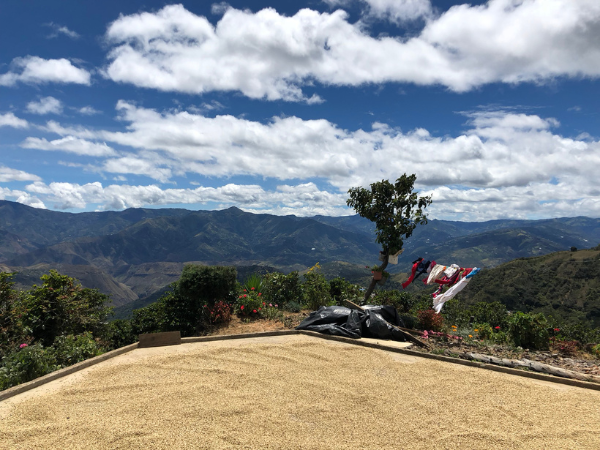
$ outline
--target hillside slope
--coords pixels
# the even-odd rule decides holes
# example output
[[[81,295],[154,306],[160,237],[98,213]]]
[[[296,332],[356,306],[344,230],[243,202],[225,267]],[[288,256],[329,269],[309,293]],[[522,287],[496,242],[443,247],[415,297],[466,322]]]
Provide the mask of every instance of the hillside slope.
[[[460,295],[460,300],[470,303],[499,301],[505,304],[509,310],[516,310],[538,312],[561,318],[570,323],[587,323],[595,327],[600,327],[600,246],[587,250],[559,252],[537,257],[518,259],[501,265],[495,268],[484,270],[473,279]]]

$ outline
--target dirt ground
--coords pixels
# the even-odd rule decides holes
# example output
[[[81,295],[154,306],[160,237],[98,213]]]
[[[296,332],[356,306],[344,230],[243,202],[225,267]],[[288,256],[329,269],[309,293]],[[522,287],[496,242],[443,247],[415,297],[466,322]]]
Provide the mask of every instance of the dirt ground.
[[[301,335],[292,335],[188,344],[135,350],[0,403],[0,449],[45,449],[49,448],[98,449],[234,448],[259,449],[341,449],[372,448],[425,449],[488,448],[527,449],[600,449],[600,392],[545,382],[320,339]]]

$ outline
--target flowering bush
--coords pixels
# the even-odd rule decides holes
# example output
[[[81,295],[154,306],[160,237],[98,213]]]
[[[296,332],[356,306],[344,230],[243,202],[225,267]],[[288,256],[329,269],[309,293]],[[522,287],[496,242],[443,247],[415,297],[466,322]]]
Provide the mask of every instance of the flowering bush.
[[[426,310],[421,310],[417,312],[417,315],[421,329],[426,330],[430,330],[439,332],[442,329],[444,321],[442,315],[438,314],[432,309]]]
[[[551,337],[550,340],[552,349],[559,352],[561,355],[568,356],[572,356],[576,355],[579,345],[578,341],[560,340],[555,337]]]
[[[262,294],[255,289],[249,289],[251,290],[244,289],[239,295],[235,305],[235,312],[239,315],[247,317],[260,317],[265,306],[265,303],[262,298]]]
[[[212,324],[229,323],[231,320],[231,307],[228,303],[223,300],[221,300],[214,302],[214,304],[211,308],[208,304],[203,307],[204,314],[207,321]]]

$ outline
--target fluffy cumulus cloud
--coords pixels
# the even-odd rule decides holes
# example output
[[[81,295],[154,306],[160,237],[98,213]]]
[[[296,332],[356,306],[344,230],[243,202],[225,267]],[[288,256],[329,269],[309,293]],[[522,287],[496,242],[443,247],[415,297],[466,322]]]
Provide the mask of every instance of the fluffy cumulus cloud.
[[[0,114],[0,127],[9,127],[21,129],[29,127],[29,123],[26,120],[16,117],[13,113],[9,112],[10,113]]]
[[[40,99],[37,101],[28,102],[27,107],[27,111],[34,114],[44,115],[47,114],[61,114],[63,109],[62,102],[54,97],[49,96]]]
[[[20,82],[28,84],[63,83],[71,83],[89,85],[91,77],[89,72],[73,65],[69,60],[64,58],[58,59],[45,59],[35,56],[27,56],[20,58],[15,58],[10,65],[10,70],[6,73],[0,75],[0,86],[13,86]]]
[[[120,17],[107,28],[106,39],[112,46],[105,75],[115,81],[166,91],[201,93],[209,91],[240,91],[248,97],[297,101],[320,102],[319,96],[306,96],[301,88],[315,80],[325,85],[357,86],[366,83],[404,82],[425,85],[441,84],[455,91],[466,91],[487,83],[543,82],[559,77],[600,77],[600,41],[596,38],[600,32],[600,3],[596,0],[492,0],[482,5],[457,5],[440,15],[434,16],[429,1],[409,0],[367,0],[369,14],[397,22],[422,17],[426,19],[419,34],[411,37],[399,36],[372,37],[363,20],[352,25],[343,9],[325,14],[305,8],[289,18],[268,7],[255,13],[225,7],[223,17],[214,26],[208,19],[189,12],[181,5],[170,5],[156,12],[145,12]]]
[[[472,220],[506,217],[510,210],[513,217],[549,217],[558,214],[599,216],[600,207],[596,168],[600,165],[600,143],[589,137],[584,140],[561,136],[559,122],[552,118],[510,111],[482,111],[466,113],[466,131],[458,136],[434,136],[425,129],[404,131],[375,122],[370,129],[345,130],[326,120],[305,120],[295,117],[276,117],[265,123],[224,115],[209,117],[184,111],[160,112],[120,101],[117,106],[119,118],[127,127],[121,132],[64,126],[56,122],[48,122],[45,131],[63,136],[55,140],[27,138],[22,145],[26,147],[70,151],[67,147],[94,149],[104,158],[96,169],[114,176],[145,175],[161,183],[169,182],[176,176],[198,175],[223,180],[233,176],[248,176],[281,180],[281,188],[271,194],[256,186],[229,185],[225,188],[166,189],[158,185],[102,188],[102,195],[94,194],[99,188],[57,184],[60,190],[53,190],[52,184],[39,191],[41,183],[31,185],[32,193],[52,196],[57,204],[74,205],[96,203],[109,207],[140,206],[144,204],[193,203],[205,201],[227,204],[238,204],[249,210],[260,210],[284,214],[320,211],[340,214],[348,212],[344,208],[347,189],[354,186],[365,186],[382,179],[394,179],[403,173],[416,173],[420,189],[434,196],[432,211],[439,217]],[[321,179],[327,187],[319,189],[305,180]],[[121,147],[117,155],[104,141]],[[92,150],[79,150],[83,154],[93,155]],[[114,192],[128,192],[119,197]]]
[[[248,211],[269,211],[300,215],[308,215],[325,214],[329,215],[350,214],[342,206],[344,199],[342,195],[319,190],[312,182],[295,186],[281,185],[273,191],[266,191],[261,186],[229,184],[219,187],[198,187],[194,189],[164,189],[155,185],[140,186],[120,185],[111,185],[104,187],[98,182],[81,185],[69,183],[51,183],[47,185],[41,182],[36,182],[26,187],[29,193],[46,196],[58,208],[64,209],[73,208],[84,208],[90,203],[99,204],[106,209],[119,209],[151,205],[216,203],[222,207],[237,205]]]
[[[0,166],[0,182],[23,181],[37,181],[42,180],[38,176],[19,170],[14,169],[1,165]]]
[[[91,156],[115,156],[116,152],[105,143],[99,143],[87,141],[87,140],[71,136],[67,136],[63,138],[50,141],[43,138],[28,137],[19,145],[24,148],[51,151],[60,151],[72,153],[80,155]]]

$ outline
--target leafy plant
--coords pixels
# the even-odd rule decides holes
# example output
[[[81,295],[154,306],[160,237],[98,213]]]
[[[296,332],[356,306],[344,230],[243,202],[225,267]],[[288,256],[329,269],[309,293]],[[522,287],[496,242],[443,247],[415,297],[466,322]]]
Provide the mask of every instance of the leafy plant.
[[[94,338],[91,333],[87,332],[77,336],[70,335],[57,337],[52,347],[46,350],[53,353],[57,364],[63,367],[67,367],[90,358],[97,356],[105,352]]]
[[[320,272],[320,266],[318,262],[304,275],[304,282],[302,286],[305,301],[309,309],[316,310],[320,307],[329,305],[331,303],[331,299],[329,291],[329,284],[325,278]]]
[[[88,331],[100,335],[105,327],[105,320],[111,309],[107,305],[109,298],[95,289],[84,288],[72,278],[52,270],[48,274],[41,277],[43,282],[42,286],[34,285],[32,289],[25,294],[22,303],[23,326],[29,330],[33,338],[40,341],[47,346],[51,346],[58,335],[69,334],[77,335]]]
[[[552,337],[550,340],[552,349],[559,352],[562,356],[572,356],[576,355],[579,348],[579,342],[570,340],[562,340]]]
[[[235,304],[234,310],[238,315],[246,317],[261,317],[262,311],[266,304],[262,297],[262,293],[256,291],[256,290],[252,288],[249,290],[243,289],[238,298]]]
[[[253,288],[257,291],[262,293],[263,289],[263,281],[262,277],[258,274],[254,273],[247,278],[246,279],[243,285],[245,289],[249,291]]]
[[[300,283],[299,275],[297,271],[293,271],[286,275],[278,272],[270,273],[263,276],[263,290],[261,291],[265,297],[265,301],[283,306],[290,302],[297,302],[302,301],[302,287]]]
[[[405,314],[409,312],[414,305],[416,300],[416,297],[406,292],[401,292],[397,290],[387,290],[385,291],[379,291],[370,301],[370,303],[378,305],[391,305],[395,307],[400,314]]]
[[[9,353],[14,348],[21,343],[31,343],[31,338],[28,337],[21,320],[22,312],[20,306],[20,296],[18,291],[12,289],[14,282],[12,281],[15,274],[11,273],[0,272],[0,355]]]
[[[0,391],[34,379],[56,370],[60,368],[56,361],[54,354],[46,349],[39,343],[23,347],[17,351],[2,358],[2,365],[0,368]]]
[[[360,286],[353,284],[347,281],[341,277],[337,277],[329,281],[329,292],[332,300],[338,305],[343,305],[344,300],[356,301],[360,296],[361,298],[360,291],[361,290]]]
[[[539,350],[547,350],[549,347],[549,336],[547,318],[542,314],[531,314],[519,312],[515,312],[509,318],[509,333],[515,345],[524,348]]]
[[[417,316],[419,323],[420,328],[424,330],[431,330],[436,332],[440,332],[442,330],[444,322],[443,317],[432,309],[418,311]]]
[[[302,309],[302,305],[299,302],[295,301],[291,301],[284,305],[283,309],[289,312],[295,313],[299,313]]]
[[[231,320],[231,306],[226,302],[222,300],[218,300],[211,308],[207,305],[204,306],[204,312],[206,319],[209,323],[214,324],[229,323]]]

